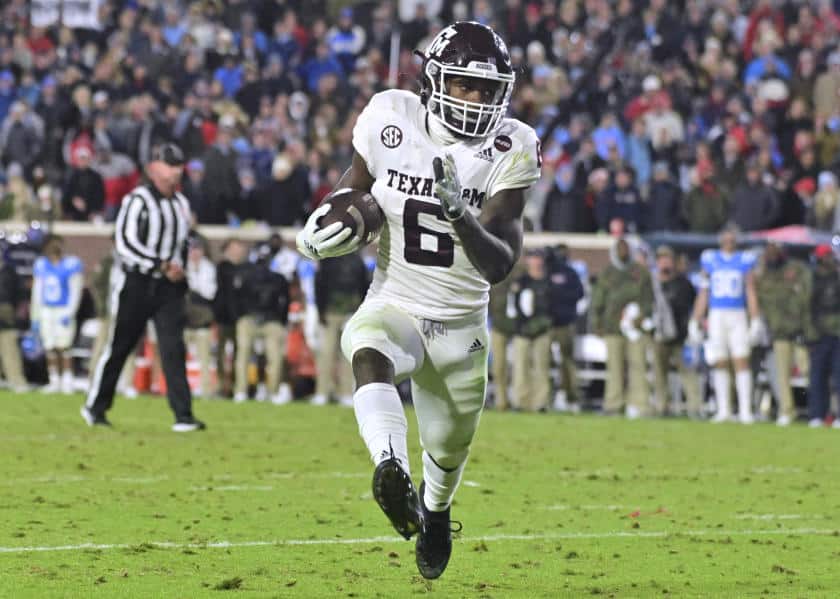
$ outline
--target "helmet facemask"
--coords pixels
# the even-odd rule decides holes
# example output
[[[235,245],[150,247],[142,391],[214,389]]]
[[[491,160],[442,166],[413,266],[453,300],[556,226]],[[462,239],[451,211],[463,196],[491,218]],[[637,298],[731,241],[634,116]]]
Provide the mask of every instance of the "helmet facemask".
[[[457,135],[469,137],[487,137],[497,130],[506,114],[514,84],[515,78],[514,73],[500,73],[492,63],[474,61],[463,67],[445,64],[433,59],[426,60],[424,72],[429,88],[427,106],[429,114]],[[453,78],[466,77],[496,82],[496,87],[493,97],[488,103],[464,101],[451,95],[448,88]]]

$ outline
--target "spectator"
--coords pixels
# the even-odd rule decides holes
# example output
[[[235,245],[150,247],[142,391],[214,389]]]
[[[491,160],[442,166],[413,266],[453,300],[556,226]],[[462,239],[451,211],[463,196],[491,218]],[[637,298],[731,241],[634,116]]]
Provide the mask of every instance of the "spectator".
[[[840,115],[840,102],[837,92],[840,87],[840,51],[835,50],[827,58],[828,71],[817,77],[813,92],[813,101],[815,109],[815,116],[818,126],[831,118]]]
[[[632,122],[631,133],[627,138],[626,147],[626,153],[625,157],[628,165],[632,168],[636,174],[636,180],[640,190],[647,190],[651,176],[652,166],[652,156],[650,144],[643,119],[638,118]]]
[[[830,400],[829,381],[834,382],[835,392],[840,392],[840,304],[837,300],[840,295],[840,273],[831,245],[819,245],[814,252],[816,264],[813,270],[809,311],[806,318],[806,337],[809,347],[809,367],[810,377],[808,393],[808,410],[809,426],[813,428],[823,426],[828,415]]]
[[[610,152],[610,148],[615,148],[619,157],[622,158],[625,156],[625,135],[621,128],[618,124],[614,114],[610,113],[606,113],[603,117],[599,126],[592,132],[592,138],[599,156],[605,161],[609,160]]]
[[[235,126],[235,118],[228,113],[220,118],[216,141],[203,157],[204,173],[201,189],[202,202],[198,207],[198,221],[204,224],[226,224],[237,209],[237,201],[240,196],[240,187],[236,164],[237,158],[236,153],[232,146]]]
[[[367,292],[369,277],[367,269],[361,257],[357,252],[343,256],[321,260],[315,278],[315,295],[321,327],[317,355],[317,373],[316,388],[312,403],[316,405],[325,405],[331,401],[337,401],[343,405],[352,406],[353,376],[349,361],[342,355],[340,341],[344,325],[360,305]]]
[[[340,63],[330,52],[329,48],[326,43],[321,42],[317,44],[315,51],[315,56],[309,60],[300,67],[300,76],[305,83],[306,87],[309,92],[317,92],[320,80],[327,75],[333,75],[340,79],[344,77],[344,71]]]
[[[663,90],[661,80],[655,75],[649,75],[642,81],[642,94],[630,101],[625,109],[624,114],[626,121],[633,122],[643,117],[656,106],[660,106],[666,109],[671,107],[671,99],[666,90]]]
[[[729,206],[723,190],[716,184],[710,172],[703,175],[693,168],[691,175],[691,189],[685,196],[682,207],[682,218],[686,223],[689,231],[701,233],[716,233],[722,229],[727,220],[729,212]]]
[[[79,146],[74,153],[74,167],[64,188],[62,210],[65,217],[77,221],[87,221],[102,213],[104,207],[105,191],[103,177],[91,167],[92,151],[86,146]]]
[[[103,181],[104,191],[104,217],[107,222],[114,222],[123,197],[133,189],[138,184],[140,175],[136,166],[127,155],[113,152],[110,142],[103,140],[96,143],[95,150],[95,160],[92,164],[92,169],[100,175]]]
[[[240,403],[247,399],[248,365],[252,356],[253,343],[257,337],[263,338],[266,358],[266,384],[258,387],[257,400],[263,400],[271,397],[272,402],[278,405],[286,404],[292,400],[291,389],[285,380],[284,361],[286,342],[286,328],[290,300],[288,283],[284,277],[270,269],[271,251],[262,251],[256,262],[241,266],[241,276],[234,279],[234,294],[237,300],[235,383],[234,401]]]
[[[283,65],[295,65],[301,50],[300,44],[295,35],[294,26],[294,15],[293,11],[289,10],[286,17],[278,20],[274,23],[273,30],[273,37],[270,42],[268,51],[269,55],[269,62],[276,56]]]
[[[554,176],[554,183],[546,199],[542,224],[544,230],[551,231],[567,231],[576,232],[584,230],[584,213],[583,190],[576,186],[574,165],[568,161],[558,166]]]
[[[23,169],[19,163],[14,162],[10,164],[6,172],[6,188],[4,193],[0,194],[0,220],[11,220],[26,223],[34,205],[34,195],[31,187],[24,178]]]
[[[230,238],[222,246],[222,259],[216,268],[217,278],[217,290],[214,302],[214,314],[218,332],[217,343],[217,366],[216,370],[221,394],[225,397],[231,397],[233,393],[234,370],[233,366],[237,352],[236,341],[236,326],[240,298],[236,297],[241,288],[247,253],[244,243],[236,238]]]
[[[16,161],[23,166],[25,171],[29,171],[40,154],[43,141],[43,125],[35,113],[28,110],[23,102],[18,101],[12,104],[7,117],[0,126],[0,157],[4,166]]]
[[[561,401],[554,401],[554,408],[580,410],[574,352],[574,342],[576,334],[577,308],[580,301],[584,296],[584,289],[577,271],[567,263],[568,248],[564,243],[554,247],[550,255],[549,268],[550,308],[552,320],[551,341],[557,344],[560,357],[561,382],[564,395]]]
[[[812,226],[823,231],[840,231],[840,193],[836,176],[828,171],[822,171],[818,179],[818,189],[813,198],[806,220]]]
[[[670,180],[670,175],[667,163],[658,161],[653,168],[654,178],[645,207],[644,231],[679,231],[683,228],[681,222],[682,192],[679,187]]]
[[[17,317],[19,304],[22,299],[23,291],[21,283],[13,264],[8,262],[0,252],[0,365],[6,383],[13,392],[20,393],[26,391],[28,387],[24,375],[20,350],[18,342]]]
[[[204,163],[199,159],[193,159],[188,162],[186,166],[186,172],[187,176],[184,182],[182,191],[189,201],[194,222],[199,222],[198,214],[206,214],[205,199],[203,195]]]
[[[683,120],[679,113],[669,108],[666,102],[662,99],[657,99],[652,105],[650,110],[644,114],[647,136],[651,143],[657,157],[666,158],[673,155],[677,146],[685,140],[685,132]]]
[[[331,54],[336,57],[345,73],[352,73],[355,68],[355,61],[365,46],[366,42],[366,35],[364,29],[353,21],[354,13],[352,7],[345,7],[340,10],[338,22],[335,26],[329,29],[326,35],[326,42]]]
[[[629,168],[623,167],[617,171],[614,185],[606,191],[596,202],[596,211],[599,230],[609,230],[609,223],[616,218],[623,221],[627,231],[634,233],[641,230],[643,211],[642,199],[638,190],[633,183],[633,176]]]
[[[682,391],[685,395],[687,415],[691,418],[700,418],[702,410],[700,380],[697,372],[684,361],[683,351],[688,329],[688,323],[692,314],[696,293],[693,286],[683,274],[677,272],[674,250],[664,245],[656,249],[656,272],[652,280],[655,300],[654,321],[655,329],[653,349],[653,368],[658,412],[661,416],[666,413],[671,400],[669,373],[676,370],[679,375]]]
[[[306,175],[294,161],[295,157],[292,152],[286,151],[278,155],[274,160],[272,166],[272,178],[259,192],[260,215],[262,220],[272,226],[294,226],[302,223],[306,209],[305,203],[309,196],[309,186]]]
[[[650,275],[644,267],[632,260],[629,244],[620,237],[610,249],[610,264],[599,275],[593,290],[590,318],[590,327],[594,334],[605,337],[607,349],[607,374],[603,410],[605,414],[619,414],[627,405],[626,416],[633,419],[646,415],[649,392],[646,376],[645,345],[640,328],[646,319],[649,323],[653,308],[653,292]],[[624,382],[625,360],[627,364],[628,383]]]
[[[731,219],[740,230],[747,232],[768,229],[774,225],[779,214],[780,206],[779,200],[775,191],[762,181],[762,175],[759,165],[753,161],[747,165],[746,174],[746,180],[734,191],[731,210]]]
[[[509,292],[516,324],[513,340],[513,391],[514,401],[518,408],[525,411],[545,411],[551,403],[551,385],[550,368],[552,332],[551,291],[544,250],[534,248],[526,250],[524,258],[525,272],[512,283]]]
[[[515,311],[509,301],[509,293],[511,286],[518,274],[515,270],[503,281],[491,287],[490,292],[490,299],[488,308],[490,324],[491,362],[491,376],[493,384],[494,409],[501,411],[507,411],[511,406],[509,394],[509,375],[508,348],[516,329]]]
[[[733,136],[729,135],[724,139],[722,157],[715,169],[718,173],[717,179],[717,184],[724,194],[732,193],[744,179],[745,173],[745,168],[741,157],[738,140]],[[700,174],[703,181],[707,180],[710,173],[702,172]]]
[[[787,257],[781,246],[772,242],[767,245],[760,265],[755,274],[756,293],[761,317],[766,325],[772,347],[775,364],[775,379],[773,387],[778,403],[777,425],[787,427],[796,417],[791,385],[791,372],[794,365],[794,351],[796,340],[803,337],[806,323],[804,319],[808,312],[811,293],[811,276],[804,264]]]
[[[16,98],[17,92],[15,85],[15,78],[13,73],[9,70],[0,71],[0,123],[5,121],[12,105]]]
[[[188,286],[186,305],[185,343],[189,347],[194,345],[199,365],[200,375],[199,391],[195,394],[200,397],[210,397],[216,393],[211,382],[211,326],[214,320],[213,308],[218,286],[216,267],[208,256],[206,240],[196,234],[190,238],[186,269],[186,278]]]

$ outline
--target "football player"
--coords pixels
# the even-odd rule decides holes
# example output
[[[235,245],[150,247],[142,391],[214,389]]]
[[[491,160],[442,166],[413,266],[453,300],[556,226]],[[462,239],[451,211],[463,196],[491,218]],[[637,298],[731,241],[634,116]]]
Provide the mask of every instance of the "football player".
[[[35,261],[33,268],[33,283],[30,310],[30,318],[32,329],[40,335],[43,347],[47,353],[49,384],[44,390],[50,392],[73,393],[72,359],[67,352],[74,341],[76,330],[76,315],[81,301],[83,286],[83,266],[78,257],[64,254],[63,239],[56,235],[50,235],[45,242],[42,256]]]
[[[506,116],[515,78],[506,44],[491,28],[474,22],[457,22],[441,30],[423,54],[420,95],[395,89],[375,95],[358,118],[353,133],[353,163],[336,186],[372,192],[385,215],[374,279],[364,302],[345,327],[341,348],[352,364],[357,387],[353,399],[360,432],[376,465],[373,477],[373,496],[398,532],[407,539],[417,533],[416,559],[419,572],[426,578],[438,578],[447,566],[451,551],[450,505],[461,479],[484,402],[488,359],[487,307],[489,286],[505,278],[521,253],[524,191],[540,177],[540,144],[532,128]],[[325,204],[314,211],[297,238],[299,251],[314,259],[355,251],[360,241],[340,221],[320,229],[317,222],[331,207]],[[422,482],[417,492],[410,477],[406,418],[395,384],[409,377],[422,448]]]
[[[750,339],[760,336],[761,320],[751,271],[755,264],[755,255],[747,251],[737,251],[737,237],[734,229],[728,229],[720,234],[720,250],[706,250],[701,254],[702,281],[695,305],[692,319],[689,323],[689,337],[696,342],[702,338],[700,323],[708,308],[707,329],[708,337],[705,347],[706,360],[712,369],[712,381],[718,407],[714,422],[724,422],[730,419],[730,359],[735,372],[735,384],[739,410],[738,419],[743,424],[753,423],[752,406],[752,374],[750,368]]]

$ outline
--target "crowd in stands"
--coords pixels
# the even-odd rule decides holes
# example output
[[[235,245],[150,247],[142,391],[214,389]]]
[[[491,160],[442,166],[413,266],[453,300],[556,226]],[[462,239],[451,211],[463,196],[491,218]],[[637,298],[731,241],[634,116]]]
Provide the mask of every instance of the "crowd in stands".
[[[352,156],[351,130],[358,113],[373,94],[390,86],[416,90],[418,63],[413,57],[448,21],[471,18],[494,27],[507,40],[518,75],[511,114],[534,126],[543,138],[544,175],[531,195],[527,214],[530,228],[554,231],[718,231],[729,221],[745,232],[796,223],[831,231],[840,220],[838,174],[840,143],[840,14],[834,1],[756,0],[750,3],[719,0],[512,0],[360,2],[250,0],[167,2],[159,0],[104,1],[84,3],[93,15],[41,15],[46,2],[9,1],[0,10],[0,156],[3,190],[0,217],[21,219],[111,220],[155,142],[176,140],[189,156],[187,193],[199,223],[222,225],[261,220],[271,225],[297,225],[331,188]]]

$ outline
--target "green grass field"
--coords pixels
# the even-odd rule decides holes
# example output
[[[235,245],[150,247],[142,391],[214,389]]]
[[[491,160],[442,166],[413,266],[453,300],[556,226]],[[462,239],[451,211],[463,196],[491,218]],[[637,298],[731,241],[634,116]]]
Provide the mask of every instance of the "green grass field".
[[[837,597],[840,578],[840,431],[695,423],[677,420],[632,422],[595,417],[485,413],[452,515],[465,525],[446,574],[438,581],[426,582],[416,572],[411,544],[397,537],[373,501],[369,491],[371,470],[351,409],[198,402],[195,411],[210,427],[206,433],[180,436],[169,431],[170,415],[163,399],[118,400],[111,414],[114,430],[88,429],[77,414],[82,397],[2,394],[0,509],[0,597],[409,597],[427,594],[440,597]],[[411,422],[415,480],[420,472],[415,423]]]

